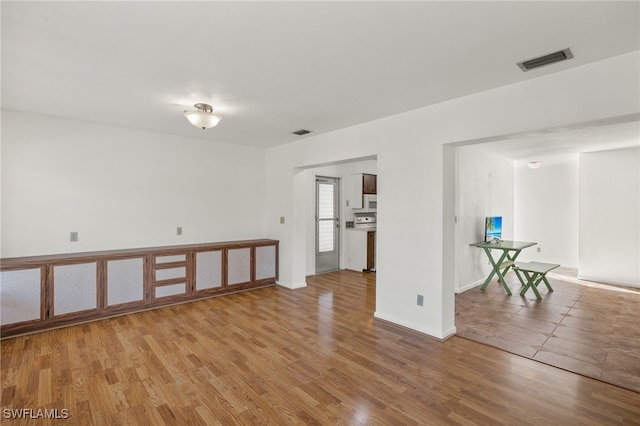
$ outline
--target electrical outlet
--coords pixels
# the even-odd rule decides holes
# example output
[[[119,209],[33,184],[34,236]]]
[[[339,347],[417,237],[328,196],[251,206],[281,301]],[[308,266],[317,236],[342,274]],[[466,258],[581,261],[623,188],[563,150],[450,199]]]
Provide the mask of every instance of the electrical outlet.
[[[70,241],[73,242],[78,242],[78,232],[70,232]]]
[[[280,218],[280,224],[284,224],[285,222],[285,218],[286,217],[282,216]]]
[[[177,227],[177,234],[178,236],[182,235],[183,231],[182,232],[182,227]]]
[[[424,302],[424,296],[420,294],[418,294],[417,297],[417,305],[419,306],[423,306]]]

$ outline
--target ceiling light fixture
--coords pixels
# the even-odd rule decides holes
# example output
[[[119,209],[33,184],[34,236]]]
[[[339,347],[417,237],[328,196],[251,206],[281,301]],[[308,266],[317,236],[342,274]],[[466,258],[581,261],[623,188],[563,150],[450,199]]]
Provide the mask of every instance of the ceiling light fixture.
[[[538,169],[540,167],[541,163],[536,161],[533,161],[528,163],[528,167],[531,169]]]
[[[196,111],[185,111],[184,114],[191,124],[197,127],[204,129],[214,127],[217,125],[222,118],[222,116],[213,112],[212,106],[207,104],[201,103],[197,103],[193,106],[198,110]]]

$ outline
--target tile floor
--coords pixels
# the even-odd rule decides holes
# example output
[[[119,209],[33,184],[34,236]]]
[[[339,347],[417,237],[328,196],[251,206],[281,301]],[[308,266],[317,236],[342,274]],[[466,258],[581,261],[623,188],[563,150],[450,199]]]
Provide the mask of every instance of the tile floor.
[[[479,286],[456,295],[456,321],[457,335],[570,371],[640,392],[640,289],[607,285],[578,280],[574,269],[559,268],[546,274],[554,291],[549,293],[543,283],[538,287],[543,299],[538,302],[530,289],[523,297],[519,295],[521,286],[515,275],[511,272],[505,278],[514,295],[508,296],[500,284],[494,279],[483,292]]]

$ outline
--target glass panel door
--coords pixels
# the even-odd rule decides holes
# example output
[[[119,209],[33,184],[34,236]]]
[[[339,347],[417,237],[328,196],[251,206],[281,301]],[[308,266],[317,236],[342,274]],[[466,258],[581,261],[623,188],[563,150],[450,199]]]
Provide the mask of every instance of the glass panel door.
[[[339,269],[339,210],[339,179],[335,178],[316,177],[316,273],[323,272]]]

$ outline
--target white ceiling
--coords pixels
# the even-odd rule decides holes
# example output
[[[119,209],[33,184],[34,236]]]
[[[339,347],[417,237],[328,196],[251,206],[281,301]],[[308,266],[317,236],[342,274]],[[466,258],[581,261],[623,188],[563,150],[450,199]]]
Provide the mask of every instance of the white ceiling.
[[[476,147],[515,160],[528,162],[552,159],[568,155],[606,150],[621,149],[640,146],[640,113],[619,117],[593,122],[536,131],[515,135],[506,135],[487,140],[477,141]]]
[[[304,128],[320,134],[451,99],[556,72],[640,49],[640,2],[634,2],[172,2],[2,2],[2,108],[27,111],[133,128],[266,148],[302,138],[289,132]],[[209,103],[225,117],[218,127],[204,131],[191,126],[182,115],[197,102]],[[569,47],[576,58],[524,73],[515,63]]]

